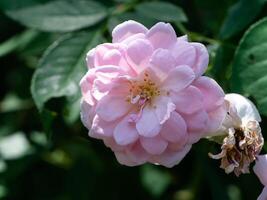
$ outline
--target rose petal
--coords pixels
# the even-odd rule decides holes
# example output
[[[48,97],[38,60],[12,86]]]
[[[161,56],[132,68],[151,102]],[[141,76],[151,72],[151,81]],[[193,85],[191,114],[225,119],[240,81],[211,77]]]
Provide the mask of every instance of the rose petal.
[[[172,100],[175,104],[176,106],[176,110],[179,112],[187,114],[191,114],[203,108],[204,103],[203,100],[203,96],[201,92],[197,88],[193,86],[190,86],[186,88],[178,93],[176,93],[172,92],[171,95]]]
[[[95,48],[92,49],[87,53],[86,58],[87,65],[88,69],[96,67],[95,66]]]
[[[127,59],[128,61],[134,69],[136,71],[139,73],[145,69],[148,65],[149,59],[153,52],[153,48],[151,44],[146,40],[142,39],[138,39],[134,41],[133,41],[128,45],[127,50]]]
[[[164,122],[169,119],[170,115],[176,108],[175,104],[173,104],[170,98],[162,96],[158,96],[153,102],[153,106],[155,110],[155,113],[157,117],[160,124],[166,123]]]
[[[170,168],[180,163],[181,161],[190,150],[191,149],[191,145],[187,145],[180,151],[165,151],[164,153],[157,157],[157,159],[158,163],[166,167]]]
[[[81,111],[80,116],[81,114],[81,120],[84,126],[88,129],[92,128],[91,127],[92,122],[95,114],[94,107],[93,107],[89,104],[83,99],[81,101]]]
[[[170,71],[167,77],[163,83],[162,85],[162,89],[165,90],[169,91],[170,90],[177,92],[178,92],[187,87],[193,81],[195,77],[194,72],[187,66],[182,66],[184,65],[180,66],[179,66],[174,69]]]
[[[155,112],[154,108],[148,105],[146,106],[145,106],[142,112],[141,118],[137,121],[136,125],[137,131],[138,129],[139,134],[145,137],[153,137],[155,136],[160,132],[161,126]]]
[[[164,124],[160,133],[163,138],[168,141],[174,143],[179,143],[181,146],[185,144],[187,140],[187,127],[185,122],[183,118],[176,112],[172,112],[169,119]]]
[[[146,33],[148,31],[146,27],[139,23],[132,20],[128,20],[130,21],[126,21],[118,25],[113,29],[112,34],[113,41],[114,43],[123,41],[123,40],[132,35],[139,33]]]
[[[261,155],[257,157],[256,163],[253,169],[255,173],[258,177],[263,185],[267,186],[267,154],[263,155]]]
[[[237,115],[243,120],[241,121],[245,123],[251,120],[255,120],[259,122],[261,121],[261,118],[257,109],[253,103],[248,99],[241,95],[232,93],[226,95],[225,98],[227,100],[235,107],[237,114]]]
[[[135,124],[129,122],[129,115],[124,118],[124,119],[119,122],[114,131],[114,138],[117,144],[122,145],[126,145],[130,144],[134,142],[138,139],[138,135],[139,136],[135,126]]]
[[[141,144],[146,151],[150,154],[154,155],[158,155],[164,152],[167,147],[168,143],[158,135],[158,136],[150,138],[145,137],[141,137],[140,140]]]
[[[159,22],[150,29],[147,33],[146,38],[151,41],[151,42],[155,49],[160,48],[164,48],[166,49],[170,47],[175,44],[176,40],[177,42],[176,34],[172,26],[168,23]]]
[[[201,76],[206,70],[208,66],[209,60],[209,55],[207,49],[203,44],[199,43],[189,43],[194,46],[196,50],[196,59],[193,69],[194,67],[194,71],[196,74],[196,76]]]
[[[208,114],[203,110],[201,110],[197,112],[189,115],[183,114],[182,115],[183,119],[185,120],[187,125],[188,131],[197,132],[201,132],[205,130],[206,130],[208,121]]]
[[[259,200],[266,200],[267,198],[267,186],[265,187],[264,188],[262,192],[258,198],[256,199]]]
[[[176,62],[176,66],[181,65],[187,65],[193,68],[194,64],[195,64],[196,56],[196,49],[190,43],[182,41],[178,41],[180,42],[176,42],[176,44],[172,47],[171,51],[173,56],[174,57]]]
[[[133,105],[126,101],[125,96],[119,96],[107,94],[100,100],[99,101],[96,108],[96,112],[100,117],[106,121],[113,121],[123,116],[129,112],[132,106]]]
[[[224,92],[220,86],[218,85],[216,81],[208,77],[203,76],[194,81],[193,85],[199,89],[204,97],[205,97],[204,104],[206,111],[211,111],[217,108],[223,104],[224,102]]]
[[[151,58],[150,63],[153,69],[155,69],[160,75],[165,76],[169,73],[170,70],[174,69],[176,65],[174,57],[171,55],[170,51],[166,49],[160,49],[162,48],[155,50]]]
[[[116,125],[116,123],[112,122],[107,122],[102,119],[97,115],[95,115],[93,120],[92,125],[89,132],[89,136],[92,136],[90,137],[101,139],[105,137],[111,137],[113,135],[113,131]]]

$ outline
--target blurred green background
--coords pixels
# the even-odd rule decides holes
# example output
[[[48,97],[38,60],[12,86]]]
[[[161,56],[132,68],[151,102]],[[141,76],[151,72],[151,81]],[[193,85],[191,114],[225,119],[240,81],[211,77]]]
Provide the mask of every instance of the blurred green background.
[[[252,200],[257,198],[263,187],[253,173],[238,178],[233,175],[226,175],[219,167],[219,161],[208,159],[208,152],[219,153],[220,147],[213,143],[203,140],[196,144],[182,162],[171,170],[160,166],[148,165],[137,167],[126,167],[118,164],[113,154],[102,142],[88,137],[87,131],[82,125],[79,118],[79,103],[80,95],[78,82],[86,70],[85,55],[88,50],[100,43],[111,40],[110,33],[114,26],[126,20],[133,19],[142,23],[149,27],[160,21],[170,22],[174,27],[178,35],[188,34],[190,40],[204,43],[208,48],[210,55],[210,64],[206,75],[213,77],[227,92],[238,92],[252,99],[259,109],[263,117],[262,127],[264,136],[266,131],[267,97],[267,18],[267,0],[180,0],[158,1],[132,0],[0,0],[0,169],[0,199],[23,200],[102,200],[160,199],[177,200],[205,200],[209,199],[224,200]]]

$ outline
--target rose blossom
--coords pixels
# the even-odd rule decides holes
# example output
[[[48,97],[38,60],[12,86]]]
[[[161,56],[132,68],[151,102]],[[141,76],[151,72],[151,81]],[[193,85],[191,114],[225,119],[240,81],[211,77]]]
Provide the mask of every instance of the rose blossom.
[[[258,177],[263,185],[265,186],[262,192],[258,198],[257,200],[267,200],[267,153],[266,155],[262,155],[258,156],[257,157],[256,163],[253,169],[255,173]]]
[[[217,130],[225,116],[224,101],[224,92],[214,80],[202,75],[208,66],[208,53],[204,45],[197,43],[189,43],[186,36],[177,38],[174,30],[170,24],[159,22],[149,30],[141,24],[134,21],[127,21],[114,28],[112,33],[113,43],[104,43],[89,51],[87,57],[88,72],[82,79],[80,84],[82,92],[81,118],[85,126],[90,129],[89,133],[91,137],[103,140],[106,146],[110,147],[115,154],[118,161],[122,164],[133,166],[148,162],[171,167],[180,162],[185,155],[190,151],[191,145],[209,133]]]
[[[228,111],[225,119],[221,127],[217,133],[217,135],[223,135],[224,138],[221,146],[222,152],[216,155],[209,154],[210,157],[216,159],[221,159],[221,168],[224,169],[227,174],[233,172],[238,176],[242,173],[249,173],[249,167],[252,162],[255,161],[256,157],[260,152],[262,148],[264,142],[259,124],[261,120],[260,116],[254,104],[248,99],[238,94],[228,94],[224,97],[228,105]]]

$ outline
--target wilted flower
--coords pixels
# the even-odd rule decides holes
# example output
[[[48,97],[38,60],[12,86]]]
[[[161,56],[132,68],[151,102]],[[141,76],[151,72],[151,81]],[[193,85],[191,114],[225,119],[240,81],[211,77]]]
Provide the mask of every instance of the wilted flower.
[[[259,124],[261,120],[260,116],[256,108],[252,102],[246,98],[240,95],[236,94],[227,94],[225,97],[228,107],[228,111],[225,119],[222,126],[218,132],[218,135],[225,135],[221,146],[222,152],[216,155],[209,154],[210,157],[216,159],[221,159],[221,168],[225,170],[226,173],[234,172],[237,177],[242,173],[249,173],[249,168],[250,164],[254,161],[261,150],[264,142]]]
[[[112,33],[113,43],[102,44],[88,52],[87,63],[90,69],[81,81],[82,99],[81,119],[86,127],[90,129],[89,135],[95,138],[102,139],[106,145],[112,149],[120,163],[130,166],[138,165],[148,162],[160,164],[170,168],[178,163],[189,151],[192,143],[197,141],[207,133],[215,131],[220,125],[225,116],[224,99],[224,93],[215,81],[207,77],[202,76],[208,64],[208,53],[205,47],[199,43],[189,43],[186,36],[177,38],[174,30],[170,24],[158,23],[149,30],[141,24],[134,21],[128,21],[116,26]]]
[[[262,192],[260,196],[259,195],[258,200],[266,200],[267,198],[267,154],[265,155],[263,155],[257,156],[256,163],[253,169],[256,175],[257,175],[261,182],[265,187]]]

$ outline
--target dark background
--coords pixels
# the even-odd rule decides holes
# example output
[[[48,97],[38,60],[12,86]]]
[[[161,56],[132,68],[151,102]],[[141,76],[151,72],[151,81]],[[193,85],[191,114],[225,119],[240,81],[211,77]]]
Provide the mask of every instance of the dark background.
[[[205,200],[209,199],[224,200],[252,200],[257,198],[263,187],[254,174],[242,175],[238,178],[233,175],[226,175],[223,170],[219,168],[219,161],[215,161],[208,158],[208,152],[220,152],[220,147],[214,143],[204,140],[197,143],[183,161],[172,169],[147,164],[139,167],[128,167],[118,164],[113,154],[102,142],[88,137],[87,131],[82,125],[79,119],[79,90],[75,91],[72,95],[54,90],[48,91],[48,97],[39,94],[41,87],[56,84],[61,88],[67,87],[70,83],[61,84],[50,80],[48,76],[37,75],[40,68],[47,69],[50,65],[56,68],[64,67],[74,69],[74,79],[78,88],[78,81],[86,69],[82,55],[92,47],[105,41],[111,41],[110,32],[116,24],[129,19],[135,19],[149,27],[159,21],[169,21],[174,27],[178,35],[188,34],[190,40],[204,43],[208,48],[210,55],[210,65],[206,74],[214,78],[224,89],[226,93],[235,91],[232,86],[235,82],[232,73],[233,62],[238,63],[235,59],[235,53],[242,37],[251,24],[265,17],[267,12],[267,6],[264,0],[182,0],[162,1],[124,0],[96,1],[83,0],[88,7],[79,6],[81,1],[61,0],[0,0],[0,158],[0,199],[23,200],[84,200],[88,199],[97,200],[103,199],[108,200],[164,199],[177,200]],[[61,38],[69,37],[85,46],[74,47]],[[57,65],[58,57],[63,59],[67,56],[73,56],[74,62],[64,61],[63,65]],[[251,98],[257,104],[258,93],[263,92],[255,90],[256,94],[243,92]],[[85,39],[89,44],[84,44],[78,36],[81,32],[89,35]],[[78,19],[79,15],[85,15],[89,18],[84,21]],[[266,120],[263,114],[262,128],[265,132]],[[37,86],[36,81],[40,79],[47,84]],[[91,33],[96,33],[100,38],[94,39]],[[68,71],[62,74],[63,79],[69,75]],[[57,52],[51,52],[51,48],[60,48]],[[260,112],[266,113],[262,105]],[[56,17],[63,20],[53,21]],[[98,5],[92,8],[92,2]],[[34,73],[36,77],[32,78]]]

